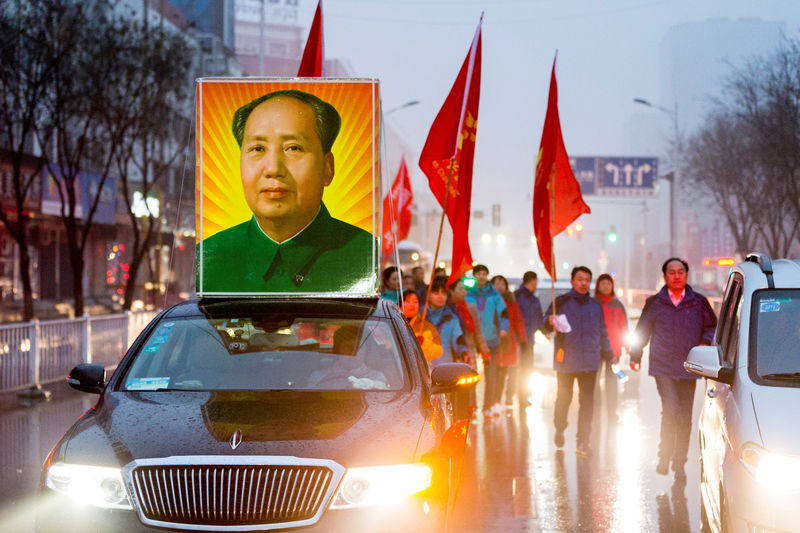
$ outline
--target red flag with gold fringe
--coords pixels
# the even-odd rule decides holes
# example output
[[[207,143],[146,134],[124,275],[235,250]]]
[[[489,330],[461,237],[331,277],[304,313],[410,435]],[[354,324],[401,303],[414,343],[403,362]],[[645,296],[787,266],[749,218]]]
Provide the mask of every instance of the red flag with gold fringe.
[[[554,59],[551,75],[548,102],[536,168],[533,201],[533,221],[539,256],[552,280],[556,279],[555,274],[553,244],[553,237],[562,231],[573,221],[582,214],[592,212],[581,196],[579,184],[575,178],[570,165],[568,156],[563,140],[558,111],[558,93],[555,72],[556,59]]]
[[[450,283],[472,268],[473,260],[468,240],[471,203],[472,175],[480,94],[481,54],[481,23],[479,23],[470,49],[451,90],[432,125],[420,157],[419,166],[428,178],[431,191],[442,206],[453,231],[453,250]]]

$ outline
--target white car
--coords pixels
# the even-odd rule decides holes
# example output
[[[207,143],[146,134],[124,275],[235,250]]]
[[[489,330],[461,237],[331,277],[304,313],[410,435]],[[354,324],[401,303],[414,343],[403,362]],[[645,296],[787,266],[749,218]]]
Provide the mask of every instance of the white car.
[[[713,346],[699,346],[692,349],[685,364],[686,369],[707,378],[704,402],[699,423],[701,474],[701,518],[703,531],[752,532],[800,531],[800,261],[780,259],[773,262],[765,254],[750,254],[745,261],[733,267],[727,284]]]

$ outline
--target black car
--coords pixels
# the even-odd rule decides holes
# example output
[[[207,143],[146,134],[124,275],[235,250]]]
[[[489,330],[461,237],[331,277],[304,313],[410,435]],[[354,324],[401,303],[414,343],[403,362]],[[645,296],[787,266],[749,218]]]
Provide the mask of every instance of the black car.
[[[101,365],[84,364],[74,368],[67,380],[75,389],[101,394],[98,403],[80,418],[52,450],[44,465],[37,514],[37,531],[249,531],[301,529],[305,531],[438,531],[444,529],[448,509],[453,504],[467,421],[453,422],[448,395],[474,385],[479,377],[471,367],[457,363],[439,365],[431,372],[412,331],[395,304],[380,300],[284,299],[184,301],[159,315],[136,340],[108,382]]]

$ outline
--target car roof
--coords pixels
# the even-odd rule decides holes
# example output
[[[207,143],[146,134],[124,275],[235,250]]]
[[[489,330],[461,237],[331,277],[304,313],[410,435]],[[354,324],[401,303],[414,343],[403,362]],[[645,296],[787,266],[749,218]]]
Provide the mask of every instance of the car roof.
[[[771,262],[772,276],[775,288],[800,288],[800,261],[787,259],[778,259]],[[745,276],[745,285],[751,288],[751,290],[768,287],[768,281],[767,276],[758,263],[751,261],[745,261],[738,264],[737,269]]]
[[[380,318],[391,317],[390,302],[377,298],[355,298],[349,299],[289,297],[279,298],[197,298],[178,303],[165,311],[163,318],[174,318],[200,316],[209,317],[227,317],[269,313],[315,316],[332,316],[365,317],[372,316]]]

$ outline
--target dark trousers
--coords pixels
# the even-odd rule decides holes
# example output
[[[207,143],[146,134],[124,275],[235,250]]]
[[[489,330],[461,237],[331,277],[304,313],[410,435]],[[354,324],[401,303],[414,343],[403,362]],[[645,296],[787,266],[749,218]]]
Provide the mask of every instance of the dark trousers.
[[[572,398],[574,380],[578,380],[579,394],[578,400],[579,404],[577,442],[588,443],[591,435],[593,410],[593,397],[597,371],[590,372],[556,372],[557,384],[557,389],[554,416],[554,423],[556,431],[563,432],[567,425],[567,417]]]
[[[674,468],[682,465],[686,464],[692,425],[692,412],[696,383],[695,379],[677,379],[664,376],[655,376],[657,388],[662,404],[659,452],[659,458],[670,458]]]
[[[484,394],[483,409],[490,409],[495,402],[496,386],[496,378],[498,366],[496,363],[499,347],[495,346],[489,346],[490,356],[489,362],[484,364]]]
[[[612,362],[609,360],[602,360],[599,374],[602,373],[604,380],[605,403],[607,414],[607,420],[612,422],[617,420],[617,415],[618,378],[612,369]]]
[[[514,367],[502,365],[495,365],[495,384],[493,396],[490,405],[502,402],[503,398],[503,394],[506,389],[506,384],[509,373]],[[509,389],[506,393],[509,398],[510,396],[511,382],[508,381]]]

